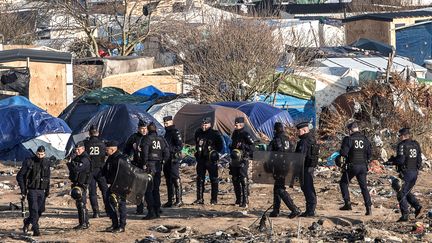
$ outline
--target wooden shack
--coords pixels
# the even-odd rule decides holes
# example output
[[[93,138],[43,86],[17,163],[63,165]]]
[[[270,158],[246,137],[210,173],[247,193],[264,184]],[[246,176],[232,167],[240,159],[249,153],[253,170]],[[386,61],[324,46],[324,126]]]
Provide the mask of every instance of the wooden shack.
[[[12,50],[0,51],[0,68],[3,70],[18,68],[28,68],[30,72],[30,77],[28,98],[32,103],[45,110],[53,116],[59,115],[67,105],[73,101],[73,85],[72,62],[72,56],[70,53],[29,49],[14,49]]]

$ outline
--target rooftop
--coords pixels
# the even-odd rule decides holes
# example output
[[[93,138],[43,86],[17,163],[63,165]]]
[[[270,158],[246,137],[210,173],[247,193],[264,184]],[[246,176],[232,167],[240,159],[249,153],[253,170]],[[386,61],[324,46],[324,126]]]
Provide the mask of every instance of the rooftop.
[[[427,11],[423,10],[421,11],[410,11],[392,12],[374,13],[355,16],[344,19],[343,22],[349,22],[368,19],[372,20],[385,21],[390,22],[394,20],[392,19],[405,18],[412,18],[427,17],[431,17],[432,19],[432,11]]]

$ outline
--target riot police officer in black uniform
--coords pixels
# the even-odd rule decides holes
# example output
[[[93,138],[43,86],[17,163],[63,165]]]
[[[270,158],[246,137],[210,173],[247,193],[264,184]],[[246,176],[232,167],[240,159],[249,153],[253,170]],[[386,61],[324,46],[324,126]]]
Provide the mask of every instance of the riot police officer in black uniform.
[[[29,208],[29,217],[25,218],[23,229],[24,233],[28,232],[30,224],[32,225],[33,236],[40,236],[39,223],[39,219],[44,209],[44,204],[45,198],[49,196],[50,182],[50,161],[45,156],[45,149],[43,146],[39,146],[35,156],[24,161],[22,166],[17,175],[17,181],[19,185],[22,199],[27,197]]]
[[[141,150],[142,150],[142,155],[145,171],[153,176],[153,180],[149,182],[145,195],[145,199],[147,204],[148,214],[142,219],[148,220],[158,218],[160,217],[160,209],[161,205],[159,188],[160,190],[161,176],[162,166],[163,162],[168,160],[170,155],[169,147],[165,139],[157,134],[157,126],[153,123],[148,124],[148,135],[144,137],[144,139]]]
[[[108,213],[112,221],[112,225],[105,230],[110,231],[116,233],[124,232],[125,231],[127,211],[126,204],[126,194],[122,195],[113,192],[109,186],[108,191],[109,206],[110,205]],[[107,183],[111,186],[114,182],[117,172],[118,164],[120,160],[127,160],[126,156],[122,155],[118,149],[118,143],[115,141],[110,141],[106,143],[106,153],[108,157],[104,166],[102,170],[102,174],[106,177]]]
[[[89,228],[88,214],[86,206],[87,196],[87,190],[90,179],[91,169],[91,165],[90,158],[85,150],[84,142],[77,142],[75,149],[75,153],[71,161],[66,164],[69,170],[69,178],[72,182],[71,191],[71,196],[76,202],[76,206],[78,211],[79,225],[73,228],[79,230]]]
[[[168,201],[162,206],[167,207],[175,206],[179,207],[183,205],[182,196],[182,188],[180,175],[179,170],[180,161],[179,160],[180,155],[183,144],[182,139],[180,133],[173,123],[172,116],[165,116],[163,120],[165,128],[165,139],[169,146],[170,156],[168,160],[164,162],[163,169],[167,186]],[[176,199],[174,205],[173,203],[174,193]]]
[[[147,122],[143,120],[139,120],[138,125],[138,131],[130,136],[127,141],[125,145],[125,147],[123,151],[125,155],[129,156],[131,159],[132,164],[136,166],[142,165],[140,149],[140,144],[141,146],[143,138],[147,135],[148,132],[147,127],[148,123]]]
[[[280,214],[280,209],[281,201],[283,201],[291,211],[289,218],[294,218],[300,215],[301,211],[294,203],[288,192],[286,190],[285,183],[285,179],[286,179],[284,175],[279,175],[276,170],[273,175],[275,181],[273,191],[274,200],[273,201],[273,210],[269,216],[272,217],[276,217]],[[274,125],[274,138],[270,143],[268,149],[269,151],[286,152],[294,152],[295,146],[289,139],[285,133],[284,127],[282,123],[276,122]]]
[[[219,154],[223,149],[223,141],[221,136],[219,132],[211,128],[211,118],[208,117],[203,119],[201,127],[195,133],[196,150],[195,157],[197,161],[197,167],[196,165],[197,175],[197,198],[194,204],[204,204],[204,199],[203,197],[206,171],[208,171],[211,183],[211,204],[217,204],[218,186],[218,168],[217,163],[219,159]]]
[[[363,197],[366,209],[366,215],[372,215],[371,206],[372,204],[370,195],[367,186],[367,181],[368,163],[371,157],[372,151],[370,142],[366,136],[359,132],[358,123],[354,122],[349,124],[347,128],[350,132],[350,136],[347,136],[343,139],[341,147],[340,154],[344,159],[346,164],[342,166],[343,171],[340,183],[341,192],[343,197],[344,204],[339,210],[352,210],[349,192],[348,185],[352,178],[356,177],[360,187]]]
[[[125,147],[123,151],[125,155],[129,156],[130,161],[131,160],[132,164],[142,169],[143,169],[143,162],[141,156],[141,151],[140,151],[143,141],[144,137],[146,136],[148,132],[147,127],[148,123],[145,121],[140,119],[138,123],[138,131],[130,136],[127,141]],[[137,206],[136,213],[139,214],[143,214],[144,209],[144,205],[142,202]]]
[[[300,140],[297,144],[295,152],[303,153],[305,156],[304,168],[304,172],[303,179],[301,183],[301,188],[305,197],[306,201],[306,211],[299,216],[304,217],[311,217],[315,216],[315,210],[317,201],[313,178],[314,176],[314,170],[318,163],[319,147],[315,140],[314,135],[310,133],[309,126],[309,122],[301,122],[296,127],[299,132],[299,136]]]
[[[421,150],[419,143],[416,141],[411,139],[410,130],[407,128],[402,128],[399,132],[399,137],[400,141],[397,147],[397,156],[390,159],[393,164],[397,166],[400,176],[404,182],[397,195],[402,216],[399,218],[398,222],[405,222],[409,220],[409,211],[408,204],[412,206],[415,210],[415,219],[420,215],[422,211],[422,207],[412,192],[412,188],[415,186],[418,176],[418,172],[421,168],[422,165]]]
[[[253,146],[254,142],[252,138],[248,132],[244,128],[244,117],[236,117],[235,120],[235,129],[231,137],[232,141],[230,148],[231,152],[231,162],[229,167],[232,178],[236,200],[235,203],[241,207],[248,207],[248,166],[249,160],[253,155]]]
[[[98,137],[99,133],[95,125],[91,125],[89,132],[89,138],[84,141],[85,149],[91,160],[91,172],[89,188],[90,201],[93,213],[93,218],[98,218],[100,215],[99,207],[97,197],[97,185],[102,193],[102,195],[104,206],[106,212],[109,205],[107,194],[108,186],[105,177],[102,176],[101,170],[105,163],[105,145]]]

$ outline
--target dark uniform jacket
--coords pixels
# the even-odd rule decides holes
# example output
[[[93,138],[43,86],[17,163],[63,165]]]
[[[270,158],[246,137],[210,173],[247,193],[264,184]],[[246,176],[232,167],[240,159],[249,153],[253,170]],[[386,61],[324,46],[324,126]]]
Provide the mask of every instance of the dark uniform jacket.
[[[141,145],[145,136],[138,132],[136,132],[129,137],[125,145],[125,147],[123,151],[124,154],[128,156],[133,156],[132,163],[136,165],[138,165],[142,163],[140,156],[141,155],[139,150],[138,149]],[[136,149],[134,149],[134,144],[136,144]]]
[[[309,132],[300,136],[300,140],[297,144],[297,146],[295,152],[302,153],[305,155],[305,160],[304,167],[316,167],[318,163],[319,150],[319,146],[317,145],[315,140],[313,134]]]
[[[84,141],[85,147],[85,149],[90,158],[91,162],[91,170],[93,171],[96,169],[102,168],[105,162],[105,145],[99,138],[95,136],[91,136],[91,137],[87,139]]]
[[[275,133],[273,140],[270,143],[267,150],[269,151],[288,152],[294,152],[295,148],[295,146],[289,139],[285,134],[284,132],[279,132],[281,133]]]
[[[409,139],[400,142],[397,147],[397,153],[396,157],[392,160],[395,165],[397,166],[399,171],[410,170],[418,170],[420,169],[422,165],[421,150],[419,143],[417,141]]]
[[[209,156],[211,151],[215,150],[219,153],[221,153],[223,149],[223,142],[222,137],[219,132],[211,128],[205,131],[203,131],[200,127],[195,133],[196,150],[195,157],[198,161],[208,161],[210,160]]]
[[[253,154],[254,146],[253,147],[254,141],[248,132],[243,128],[242,129],[234,130],[231,139],[233,140],[230,146],[230,150],[237,149],[243,152],[242,157],[245,160],[252,158]]]
[[[167,161],[169,158],[170,153],[168,144],[164,137],[160,136],[158,136],[156,132],[149,132],[149,133],[146,137],[145,135],[142,145],[142,158],[144,162],[144,164],[148,162],[149,161]]]
[[[102,174],[106,179],[108,184],[112,184],[114,181],[116,176],[119,160],[127,160],[126,156],[122,154],[118,149],[115,153],[109,156],[108,157],[104,166],[102,169]]]
[[[74,186],[77,185],[83,187],[87,187],[90,181],[91,165],[91,163],[90,158],[86,151],[82,153],[82,154],[78,156],[78,155],[73,158],[67,165],[69,170],[69,178]]]
[[[357,164],[355,165],[362,164],[366,165],[371,158],[372,152],[371,144],[366,136],[359,132],[355,132],[348,136],[343,139],[340,152],[340,155],[346,158],[348,164]]]
[[[49,191],[50,179],[50,161],[46,158],[39,159],[39,158],[35,156],[24,161],[22,166],[20,170],[17,175],[17,181],[19,185],[22,194],[26,194],[28,190],[45,190],[46,195]]]
[[[173,125],[165,128],[165,135],[164,137],[166,141],[168,144],[170,153],[173,155],[180,152],[182,150],[183,144],[180,132],[179,133],[178,129]]]

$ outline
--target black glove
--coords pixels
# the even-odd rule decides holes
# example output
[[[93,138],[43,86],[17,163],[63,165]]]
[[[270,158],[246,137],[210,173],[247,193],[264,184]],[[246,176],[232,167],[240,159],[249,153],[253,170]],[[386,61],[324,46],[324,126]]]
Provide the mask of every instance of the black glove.
[[[26,194],[25,193],[21,193],[21,195],[20,200],[23,201],[25,200],[26,196]]]

